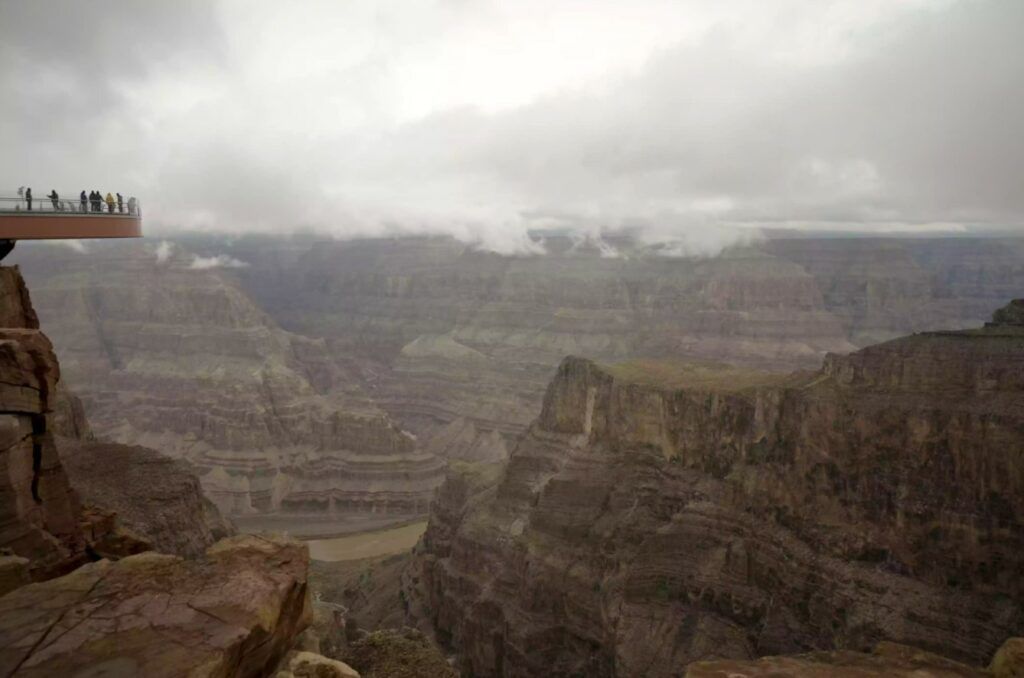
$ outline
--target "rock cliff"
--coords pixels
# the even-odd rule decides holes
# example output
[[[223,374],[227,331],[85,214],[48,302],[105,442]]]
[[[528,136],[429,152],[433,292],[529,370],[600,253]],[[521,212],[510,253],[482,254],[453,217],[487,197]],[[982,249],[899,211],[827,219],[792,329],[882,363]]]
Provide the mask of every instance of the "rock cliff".
[[[79,400],[64,387],[59,365],[47,337],[41,331],[26,288],[17,268],[0,267],[0,321],[11,325],[0,329],[0,414],[4,442],[0,456],[3,472],[0,478],[0,546],[24,560],[25,571],[36,580],[52,578],[101,555],[117,557],[154,547],[180,555],[196,555],[230,531],[214,507],[202,499],[195,476],[152,450],[104,444],[93,439]]]
[[[84,505],[116,515],[118,526],[152,549],[163,553],[192,558],[200,556],[219,539],[234,534],[234,529],[210,501],[203,496],[198,478],[180,461],[176,461],[147,448],[94,441],[59,438],[58,443],[64,468]]]
[[[24,263],[57,347],[67,358],[66,373],[92,410],[109,412],[97,419],[101,432],[117,431],[119,440],[210,458],[203,468],[228,468],[230,478],[208,476],[205,486],[217,488],[221,507],[280,505],[286,490],[267,487],[270,476],[304,485],[304,477],[242,457],[233,446],[247,444],[269,457],[282,448],[287,458],[299,419],[287,409],[279,426],[262,379],[251,378],[258,364],[276,364],[274,403],[304,401],[308,386],[334,400],[327,411],[355,412],[384,410],[428,450],[457,457],[499,457],[539,413],[545,386],[567,353],[610,363],[634,358],[718,361],[780,371],[817,367],[827,352],[843,352],[915,331],[975,326],[1024,286],[1024,238],[821,238],[777,234],[710,258],[664,256],[667,250],[618,236],[598,243],[549,234],[540,240],[546,254],[501,256],[447,238],[409,237],[339,242],[311,236],[226,238],[183,235],[164,269],[129,247],[94,247],[88,257],[21,248],[11,256]],[[163,379],[172,368],[199,373],[215,394],[201,390],[202,411],[188,410],[189,399],[173,394],[162,404],[149,397],[118,401],[113,392],[144,392],[147,384],[172,394],[190,393],[183,383]],[[185,250],[212,260],[230,254],[236,267],[195,270]],[[321,488],[296,489],[300,497],[329,501]],[[89,364],[116,361],[114,372],[91,372]],[[221,359],[229,341],[240,357],[235,362]],[[260,412],[253,422],[239,415],[243,409]],[[149,308],[174,308],[169,316]]]
[[[541,413],[513,452],[506,469],[491,480],[485,474],[446,483],[436,501],[416,562],[425,592],[421,601],[441,639],[459,655],[464,670],[478,676],[672,676],[697,659],[753,657],[837,648],[867,651],[882,639],[905,643],[977,665],[986,662],[1002,641],[1024,629],[1024,371],[1024,328],[1005,321],[1006,311],[983,329],[915,334],[843,356],[830,355],[820,370],[780,376],[721,366],[634,362],[604,367],[579,357],[564,360],[546,393]]]
[[[114,561],[102,560],[50,581],[24,586],[0,598],[0,674],[27,678],[78,675],[104,675],[162,677],[252,677],[269,675],[294,644],[296,637],[310,621],[310,605],[306,582],[308,551],[300,542],[243,536],[221,541],[207,551],[203,559],[191,560],[150,552]]]
[[[345,374],[343,365],[329,357],[323,340],[310,340],[282,330],[218,269],[193,267],[194,259],[179,247],[173,255],[159,258],[151,245],[100,245],[87,255],[55,248],[27,248],[21,255],[32,278],[35,297],[58,347],[67,381],[81,400],[93,431],[100,437],[129,445],[142,445],[188,461],[201,480],[206,494],[227,514],[267,513],[328,516],[346,513],[414,514],[426,512],[431,494],[442,479],[443,463],[401,430]]]
[[[77,398],[61,386],[59,367],[48,338],[42,333],[18,269],[0,266],[0,321],[9,326],[0,328],[0,542],[0,676],[115,675],[223,677],[272,675],[280,664],[281,676],[359,676],[350,667],[313,654],[292,652],[311,616],[307,587],[308,549],[301,543],[285,539],[245,536],[213,541],[232,529],[201,495],[198,479],[183,465],[148,449],[101,442],[94,439]]]
[[[1024,238],[823,238],[773,234],[762,241],[730,249],[718,257],[673,257],[624,237],[607,239],[602,247],[564,237],[543,237],[544,255],[501,256],[444,238],[400,238],[338,242],[254,237],[218,243],[196,240],[195,246],[230,252],[252,265],[232,271],[246,291],[285,328],[325,340],[333,356],[358,357],[370,393],[396,420],[426,440],[455,420],[468,420],[484,438],[497,431],[511,441],[539,414],[543,391],[563,356],[571,354],[608,362],[633,358],[711,360],[781,371],[817,367],[827,352],[844,352],[916,331],[976,326],[1024,287]]]
[[[60,461],[50,424],[60,370],[49,340],[41,331],[26,288],[17,268],[0,267],[0,546],[29,561],[27,565],[33,578],[41,579],[65,572],[87,560],[86,543],[80,524],[81,508]]]

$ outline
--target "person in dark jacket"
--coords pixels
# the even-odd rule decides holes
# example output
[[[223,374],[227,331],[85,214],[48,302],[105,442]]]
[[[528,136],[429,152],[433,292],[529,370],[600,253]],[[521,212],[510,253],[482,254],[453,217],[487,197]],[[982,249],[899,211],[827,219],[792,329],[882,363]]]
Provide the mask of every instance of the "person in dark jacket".
[[[51,193],[47,196],[51,201],[54,212],[58,210],[58,202],[59,196],[55,190],[56,189],[51,189]]]
[[[86,193],[83,189],[80,194],[80,211],[84,214],[87,210],[87,197]]]
[[[25,197],[27,203],[27,207],[28,211],[32,211],[32,203],[33,201],[31,187],[26,188]]]
[[[116,193],[116,198],[118,214],[123,212],[123,198],[120,193]]]
[[[99,191],[93,190],[90,195],[91,197],[91,210],[94,212],[99,212],[101,208],[100,204],[101,200]]]

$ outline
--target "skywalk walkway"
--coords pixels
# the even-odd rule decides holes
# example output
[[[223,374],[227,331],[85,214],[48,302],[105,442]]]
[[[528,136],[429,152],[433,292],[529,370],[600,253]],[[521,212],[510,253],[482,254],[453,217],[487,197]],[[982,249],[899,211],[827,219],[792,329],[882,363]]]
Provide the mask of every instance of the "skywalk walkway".
[[[90,203],[83,205],[77,200],[52,200],[47,197],[33,199],[30,211],[27,201],[20,197],[0,197],[0,260],[10,252],[17,240],[80,239],[107,238],[129,238],[142,236],[140,205],[135,201],[131,211],[124,205],[121,210],[108,211],[107,204],[102,204],[101,211],[92,211]]]

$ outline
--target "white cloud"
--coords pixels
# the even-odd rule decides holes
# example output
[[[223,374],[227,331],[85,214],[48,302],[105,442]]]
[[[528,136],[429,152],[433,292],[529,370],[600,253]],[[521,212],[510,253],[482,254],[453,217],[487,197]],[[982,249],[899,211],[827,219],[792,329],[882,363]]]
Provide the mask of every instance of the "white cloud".
[[[205,270],[217,268],[244,268],[248,266],[248,263],[227,255],[217,255],[208,257],[204,257],[199,255],[194,255],[189,268],[196,270]]]
[[[525,231],[558,222],[590,234],[637,224],[671,244],[666,251],[712,251],[744,234],[735,224],[820,223],[870,227],[874,224],[997,223],[1019,228],[1024,221],[1024,136],[1016,132],[1024,113],[1023,3],[1012,0],[652,0],[460,1],[406,0],[289,3],[244,1],[143,3],[127,13],[117,2],[15,3],[5,7],[0,30],[0,91],[15,92],[0,116],[0,185],[46,184],[77,195],[81,181],[142,198],[149,232],[187,228],[269,232],[307,227],[341,236],[443,232],[500,252],[537,251]]]
[[[167,240],[163,240],[156,246],[155,253],[156,259],[158,264],[163,264],[167,262],[173,252],[174,245]]]

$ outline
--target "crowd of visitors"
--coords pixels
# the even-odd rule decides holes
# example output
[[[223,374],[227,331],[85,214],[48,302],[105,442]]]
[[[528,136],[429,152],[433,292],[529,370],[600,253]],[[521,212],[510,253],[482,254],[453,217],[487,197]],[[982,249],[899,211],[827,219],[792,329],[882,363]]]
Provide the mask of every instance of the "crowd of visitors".
[[[126,202],[120,193],[113,194],[109,192],[104,196],[101,191],[95,190],[91,191],[87,194],[85,190],[81,191],[77,210],[74,201],[63,201],[55,190],[51,190],[50,194],[46,196],[50,201],[53,211],[65,211],[85,213],[102,213],[138,215],[138,200],[134,197],[130,197]],[[19,200],[17,209],[21,209],[21,204],[23,201],[28,211],[33,211],[33,197],[31,188],[21,187],[18,191]]]

